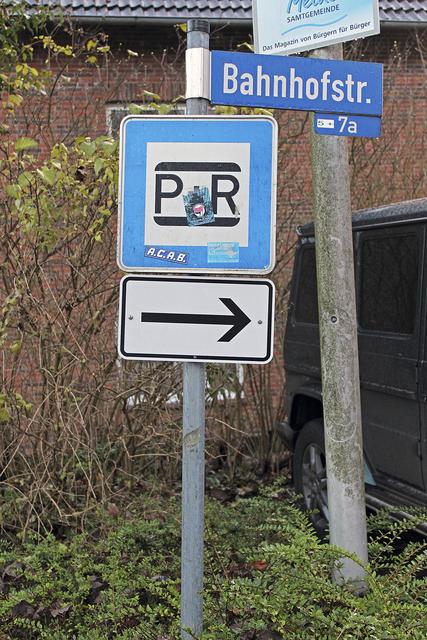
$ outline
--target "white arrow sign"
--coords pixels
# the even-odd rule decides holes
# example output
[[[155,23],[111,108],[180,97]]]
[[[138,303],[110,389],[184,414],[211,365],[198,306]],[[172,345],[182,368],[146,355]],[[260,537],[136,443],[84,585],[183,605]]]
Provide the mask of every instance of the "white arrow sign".
[[[122,358],[134,360],[153,360],[235,362],[267,363],[272,357],[274,302],[274,284],[268,280],[216,279],[149,276],[145,277],[125,276],[121,282],[119,336],[118,350]]]

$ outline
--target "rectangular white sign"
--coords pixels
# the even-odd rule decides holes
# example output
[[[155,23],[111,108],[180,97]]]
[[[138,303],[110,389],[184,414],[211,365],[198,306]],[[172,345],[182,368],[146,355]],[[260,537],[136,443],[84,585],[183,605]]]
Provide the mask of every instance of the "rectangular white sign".
[[[256,53],[273,55],[295,53],[373,35],[380,32],[379,11],[379,0],[253,0],[254,43]]]
[[[333,119],[319,118],[317,120],[317,124],[318,128],[325,129],[334,129],[335,125],[334,121]]]
[[[236,242],[242,247],[248,247],[250,162],[250,143],[242,143],[148,142],[147,147],[146,186],[146,199],[145,210],[150,214],[145,217],[145,237],[147,245],[181,245],[192,247],[200,245],[200,232],[205,233],[205,242]],[[204,188],[208,190],[211,195],[217,226],[202,225],[196,213],[192,224],[188,224],[188,218],[184,204],[187,195]],[[165,158],[179,158],[179,162],[165,162]]]
[[[273,356],[274,285],[270,280],[218,279],[194,278],[189,277],[131,276],[123,277],[121,284],[118,347],[119,355],[123,358],[133,360],[153,360],[267,363]]]

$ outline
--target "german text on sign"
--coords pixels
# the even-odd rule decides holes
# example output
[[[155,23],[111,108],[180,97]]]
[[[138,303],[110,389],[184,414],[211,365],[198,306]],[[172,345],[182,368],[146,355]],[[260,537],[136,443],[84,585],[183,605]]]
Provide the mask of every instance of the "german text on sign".
[[[381,64],[275,56],[268,56],[231,52],[213,51],[211,55],[211,99],[214,104],[290,109],[376,116],[382,115],[383,68]]]
[[[253,10],[255,52],[262,54],[287,54],[310,50],[379,33],[380,29],[378,0],[252,0]]]

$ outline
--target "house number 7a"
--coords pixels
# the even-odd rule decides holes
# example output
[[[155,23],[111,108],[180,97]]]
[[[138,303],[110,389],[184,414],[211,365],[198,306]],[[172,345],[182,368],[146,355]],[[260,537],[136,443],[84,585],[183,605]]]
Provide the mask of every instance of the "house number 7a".
[[[350,120],[348,116],[339,116],[338,119],[339,124],[340,128],[340,133],[344,133],[347,132],[351,134],[357,134],[358,130],[356,121],[352,120]]]

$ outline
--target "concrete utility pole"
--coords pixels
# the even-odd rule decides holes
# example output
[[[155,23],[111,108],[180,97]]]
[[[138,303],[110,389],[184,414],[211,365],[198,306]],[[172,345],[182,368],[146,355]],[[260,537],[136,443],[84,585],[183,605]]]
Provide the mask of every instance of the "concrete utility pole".
[[[196,362],[183,364],[183,446],[182,469],[182,537],[181,562],[181,640],[193,640],[201,635],[203,615],[203,568],[205,463],[204,459],[205,439],[205,389],[206,379],[205,364]],[[204,95],[196,88],[207,82],[203,67],[196,62],[203,58],[202,49],[209,52],[209,22],[195,19],[187,22],[187,95]],[[188,97],[186,103],[186,114],[191,115],[207,115],[209,102],[206,98],[196,97]],[[191,52],[196,48],[199,52]]]
[[[364,563],[368,561],[364,481],[364,465],[361,420],[357,331],[348,157],[348,140],[344,137],[318,135],[312,132],[312,161],[314,197],[316,251],[324,417],[330,536],[330,542],[354,554]],[[354,561],[343,558],[343,566],[335,570],[334,576],[337,582],[351,581],[358,582],[363,590],[364,569]],[[338,44],[315,50],[311,54],[312,58],[343,59],[342,45]]]

